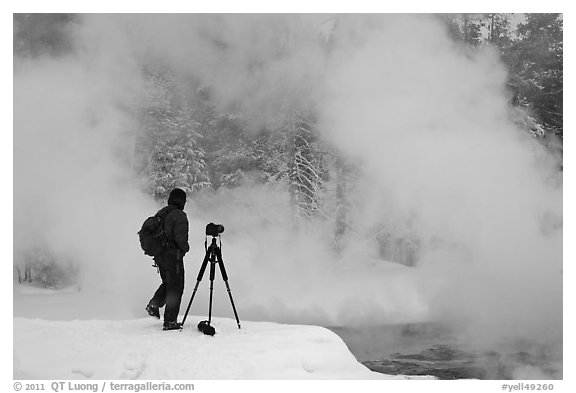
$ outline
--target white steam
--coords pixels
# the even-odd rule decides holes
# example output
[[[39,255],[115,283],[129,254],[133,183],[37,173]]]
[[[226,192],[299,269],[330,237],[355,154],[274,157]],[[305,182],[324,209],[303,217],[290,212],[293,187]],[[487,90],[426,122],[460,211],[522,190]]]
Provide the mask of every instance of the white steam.
[[[143,91],[142,65],[159,61],[185,78],[194,78],[212,88],[222,108],[242,110],[254,119],[254,128],[276,124],[286,108],[317,111],[322,136],[349,157],[361,160],[363,174],[355,200],[362,208],[354,219],[368,227],[381,222],[409,224],[423,243],[419,270],[371,264],[375,251],[360,242],[339,261],[316,234],[293,234],[290,230],[290,211],[286,194],[275,188],[255,186],[220,192],[208,205],[192,202],[186,207],[191,221],[191,252],[187,259],[186,303],[203,255],[203,227],[209,220],[225,224],[224,257],[241,317],[331,324],[404,322],[427,318],[463,325],[490,342],[509,336],[529,339],[562,335],[562,230],[546,224],[562,218],[562,189],[551,184],[552,162],[543,151],[508,120],[506,72],[493,51],[468,52],[456,45],[433,16],[390,16],[198,15],[86,15],[77,32],[78,53],[62,59],[17,60],[14,79],[15,248],[24,247],[36,236],[84,265],[86,286],[121,291],[120,301],[140,306],[148,300],[157,282],[139,249],[135,233],[142,220],[157,206],[132,188],[129,167],[136,112]],[[222,295],[215,311],[229,315],[229,305],[223,288],[216,288]],[[335,29],[327,42],[326,23]],[[195,302],[206,304],[205,292]]]
[[[139,249],[134,241],[136,230],[133,223],[140,221],[143,206],[151,210],[156,206],[134,190],[126,162],[130,134],[134,127],[134,121],[125,107],[134,99],[133,90],[127,88],[130,80],[115,81],[109,70],[84,58],[64,58],[66,59],[16,60],[14,82],[14,246],[16,258],[32,247],[45,247],[62,259],[72,261],[81,265],[84,289],[99,291],[127,289],[127,278],[142,276],[135,268]]]
[[[358,157],[365,163],[374,192],[364,197],[368,200],[367,219],[386,220],[399,215],[410,221],[420,238],[431,242],[438,238],[442,243],[423,253],[421,263],[424,267],[422,286],[438,285],[429,301],[436,317],[464,320],[486,334],[527,334],[532,337],[561,327],[562,303],[562,231],[546,232],[542,222],[547,216],[562,217],[562,190],[549,185],[553,162],[545,160],[545,153],[508,120],[504,86],[506,74],[495,53],[488,49],[477,53],[466,53],[458,49],[445,32],[431,17],[385,17],[378,29],[369,31],[355,30],[361,37],[354,47],[345,46],[336,57],[328,78],[326,100],[323,107],[324,129],[342,149]]]

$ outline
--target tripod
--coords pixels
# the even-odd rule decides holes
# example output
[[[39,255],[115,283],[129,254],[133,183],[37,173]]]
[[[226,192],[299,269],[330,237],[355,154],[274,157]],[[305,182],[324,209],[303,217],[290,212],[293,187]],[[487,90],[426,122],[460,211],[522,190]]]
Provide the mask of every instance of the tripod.
[[[200,269],[194,289],[183,319],[181,325],[183,327],[199,285],[199,284],[203,277],[208,263],[210,263],[210,287],[209,310],[208,326],[210,326],[212,313],[213,290],[213,286],[215,275],[215,268],[217,263],[219,267],[225,283],[237,323],[239,329],[241,328],[240,323],[228,281],[228,276],[226,272],[222,258],[221,249],[216,242],[216,237],[212,235],[212,241],[209,247],[206,248],[206,244],[205,242],[206,253]]]

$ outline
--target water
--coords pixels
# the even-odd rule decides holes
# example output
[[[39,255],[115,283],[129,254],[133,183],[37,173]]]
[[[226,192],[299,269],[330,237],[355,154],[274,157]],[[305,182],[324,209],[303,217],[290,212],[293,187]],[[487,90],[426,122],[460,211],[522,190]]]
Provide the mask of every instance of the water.
[[[540,344],[524,341],[511,342],[491,348],[476,348],[469,344],[458,331],[443,325],[434,323],[347,327],[331,327],[330,329],[340,336],[357,359],[371,370],[387,374],[420,375],[431,375],[441,379],[562,379],[562,343],[550,344]]]

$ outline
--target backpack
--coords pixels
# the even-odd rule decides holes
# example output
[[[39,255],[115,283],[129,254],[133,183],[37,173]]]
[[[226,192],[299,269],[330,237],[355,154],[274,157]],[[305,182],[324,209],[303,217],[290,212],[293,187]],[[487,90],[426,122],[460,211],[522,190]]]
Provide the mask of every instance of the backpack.
[[[145,254],[154,257],[159,256],[167,245],[168,241],[164,227],[164,216],[157,215],[148,217],[144,222],[141,229],[138,233],[141,247]]]

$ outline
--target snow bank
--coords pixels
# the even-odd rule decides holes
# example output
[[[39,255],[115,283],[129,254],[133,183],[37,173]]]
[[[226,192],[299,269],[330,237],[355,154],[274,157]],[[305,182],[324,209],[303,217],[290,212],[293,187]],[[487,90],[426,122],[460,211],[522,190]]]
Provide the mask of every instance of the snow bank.
[[[200,317],[189,317],[183,331],[162,331],[160,321],[151,318],[116,321],[93,320],[51,321],[39,319],[14,318],[14,379],[138,379],[153,380],[185,379],[192,380],[225,379],[405,379],[372,372],[356,361],[342,340],[328,329],[314,326],[302,326],[257,322],[242,322],[242,330],[238,329],[234,320],[222,318],[212,320],[218,334],[213,337],[203,335],[196,328]]]

